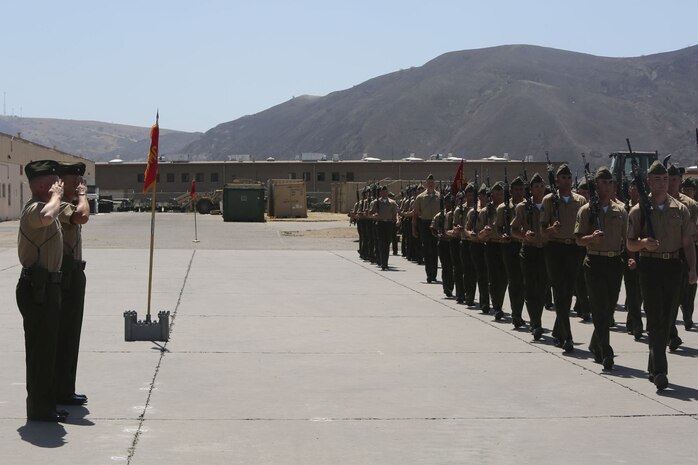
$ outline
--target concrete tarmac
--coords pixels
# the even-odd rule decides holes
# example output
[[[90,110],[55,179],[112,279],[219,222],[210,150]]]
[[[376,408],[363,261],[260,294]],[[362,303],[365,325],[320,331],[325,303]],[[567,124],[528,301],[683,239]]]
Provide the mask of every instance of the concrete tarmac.
[[[646,378],[647,346],[624,332],[625,313],[619,309],[611,339],[616,355],[616,368],[605,373],[587,350],[593,325],[571,317],[576,350],[568,355],[552,345],[549,332],[537,343],[525,329],[513,330],[505,301],[506,320],[500,322],[445,297],[439,284],[427,284],[423,268],[393,255],[387,272],[359,259],[354,240],[316,232],[347,229],[348,222],[223,223],[220,216],[197,216],[200,243],[194,243],[192,214],[157,214],[152,310],[172,311],[171,339],[168,343],[124,342],[123,310],[136,310],[144,318],[147,288],[149,214],[118,213],[94,216],[83,229],[88,283],[77,389],[90,397],[86,407],[67,407],[71,414],[66,424],[43,424],[25,421],[24,353],[22,323],[13,295],[19,272],[16,252],[17,222],[0,223],[0,290],[7,303],[0,307],[0,348],[4,368],[0,374],[0,444],[3,464],[296,464],[485,464],[694,463],[698,412],[698,334],[678,327],[685,344],[669,357],[669,389],[658,394]],[[554,312],[544,311],[544,328],[552,328]],[[301,232],[315,230],[310,238]]]

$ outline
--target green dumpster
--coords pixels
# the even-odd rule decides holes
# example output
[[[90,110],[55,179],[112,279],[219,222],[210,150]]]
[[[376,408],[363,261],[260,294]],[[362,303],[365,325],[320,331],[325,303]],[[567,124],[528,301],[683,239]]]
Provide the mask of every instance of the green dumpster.
[[[223,189],[222,208],[223,220],[226,222],[264,222],[265,201],[264,203],[265,190],[263,185],[259,184],[226,184]]]

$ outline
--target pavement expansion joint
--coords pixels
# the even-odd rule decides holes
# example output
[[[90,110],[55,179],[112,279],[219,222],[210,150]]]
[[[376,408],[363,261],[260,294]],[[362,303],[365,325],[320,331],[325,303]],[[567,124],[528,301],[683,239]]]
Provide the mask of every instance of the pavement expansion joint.
[[[499,421],[503,420],[518,421],[540,421],[565,420],[610,419],[649,418],[689,418],[698,419],[697,414],[672,413],[666,414],[639,414],[605,415],[531,416],[465,416],[443,417],[331,417],[296,418],[288,417],[249,417],[237,418],[233,417],[223,418],[152,418],[145,421],[150,422],[170,422],[193,421],[218,422],[400,422],[423,421],[429,422],[448,421]]]
[[[690,414],[674,407],[661,400],[662,396],[671,397],[665,393],[659,396],[651,396],[623,384],[614,379],[612,375],[608,375],[604,373],[593,370],[581,364],[573,357],[566,356],[561,353],[554,352],[547,346],[537,341],[528,341],[519,336],[519,333],[504,329],[501,324],[496,322],[487,320],[453,307],[439,298],[434,297],[411,287],[392,278],[384,273],[381,273],[372,266],[367,265],[336,252],[331,252],[335,255],[345,260],[369,271],[395,284],[422,296],[448,309],[462,314],[469,318],[491,327],[530,346],[570,364],[585,371],[608,381],[626,390],[644,398],[650,400],[683,416],[694,417]]]
[[[253,318],[262,319],[289,319],[302,318],[325,319],[456,319],[461,317],[458,315],[441,315],[437,316],[433,315],[363,315],[349,314],[317,315],[309,314],[287,315],[257,315],[247,314],[227,315],[217,314],[197,315],[187,314],[187,318],[220,318],[243,319]]]
[[[139,424],[132,441],[131,445],[128,450],[127,465],[130,464],[135,454],[136,448],[138,444],[143,427],[144,420],[151,400],[158,374],[165,356],[168,353],[167,346],[169,342],[165,342],[160,348],[160,355],[149,387],[146,401],[142,411],[138,418]],[[187,268],[179,294],[177,302],[172,314],[170,322],[170,341],[176,320],[177,314],[191,269],[194,258],[197,250],[193,250]]]
[[[376,355],[380,356],[389,355],[393,356],[398,355],[450,355],[473,354],[509,354],[513,355],[522,354],[529,354],[544,355],[539,351],[477,351],[473,350],[469,351],[404,351],[400,352],[380,351],[375,350],[346,352],[290,351],[168,351],[169,352],[179,354],[190,354],[201,355],[205,354],[220,355],[286,355],[311,356],[315,355],[320,356],[344,356],[367,355]]]

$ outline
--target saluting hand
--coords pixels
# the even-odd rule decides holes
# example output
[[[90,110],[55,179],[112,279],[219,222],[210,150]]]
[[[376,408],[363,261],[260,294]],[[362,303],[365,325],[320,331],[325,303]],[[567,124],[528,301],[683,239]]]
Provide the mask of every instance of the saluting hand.
[[[64,185],[63,181],[59,179],[59,180],[54,183],[49,189],[49,192],[59,197],[60,199],[63,195],[64,189]]]

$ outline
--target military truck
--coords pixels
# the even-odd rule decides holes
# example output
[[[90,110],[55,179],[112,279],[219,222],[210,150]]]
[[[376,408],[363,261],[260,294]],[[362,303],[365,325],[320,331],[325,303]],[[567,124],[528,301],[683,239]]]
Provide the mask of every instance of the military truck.
[[[197,192],[196,206],[197,212],[201,214],[208,214],[212,212],[220,212],[219,204],[222,197],[222,190],[216,190],[212,192],[207,192],[199,194]],[[191,197],[189,193],[184,193],[173,199],[184,211],[191,209]]]
[[[610,169],[614,177],[617,181],[617,198],[625,203],[626,197],[626,190],[624,187],[625,184],[633,179],[632,161],[634,158],[637,161],[640,172],[645,176],[649,167],[655,159],[656,161],[659,155],[657,151],[653,152],[623,151],[619,151],[609,154],[610,161]]]

